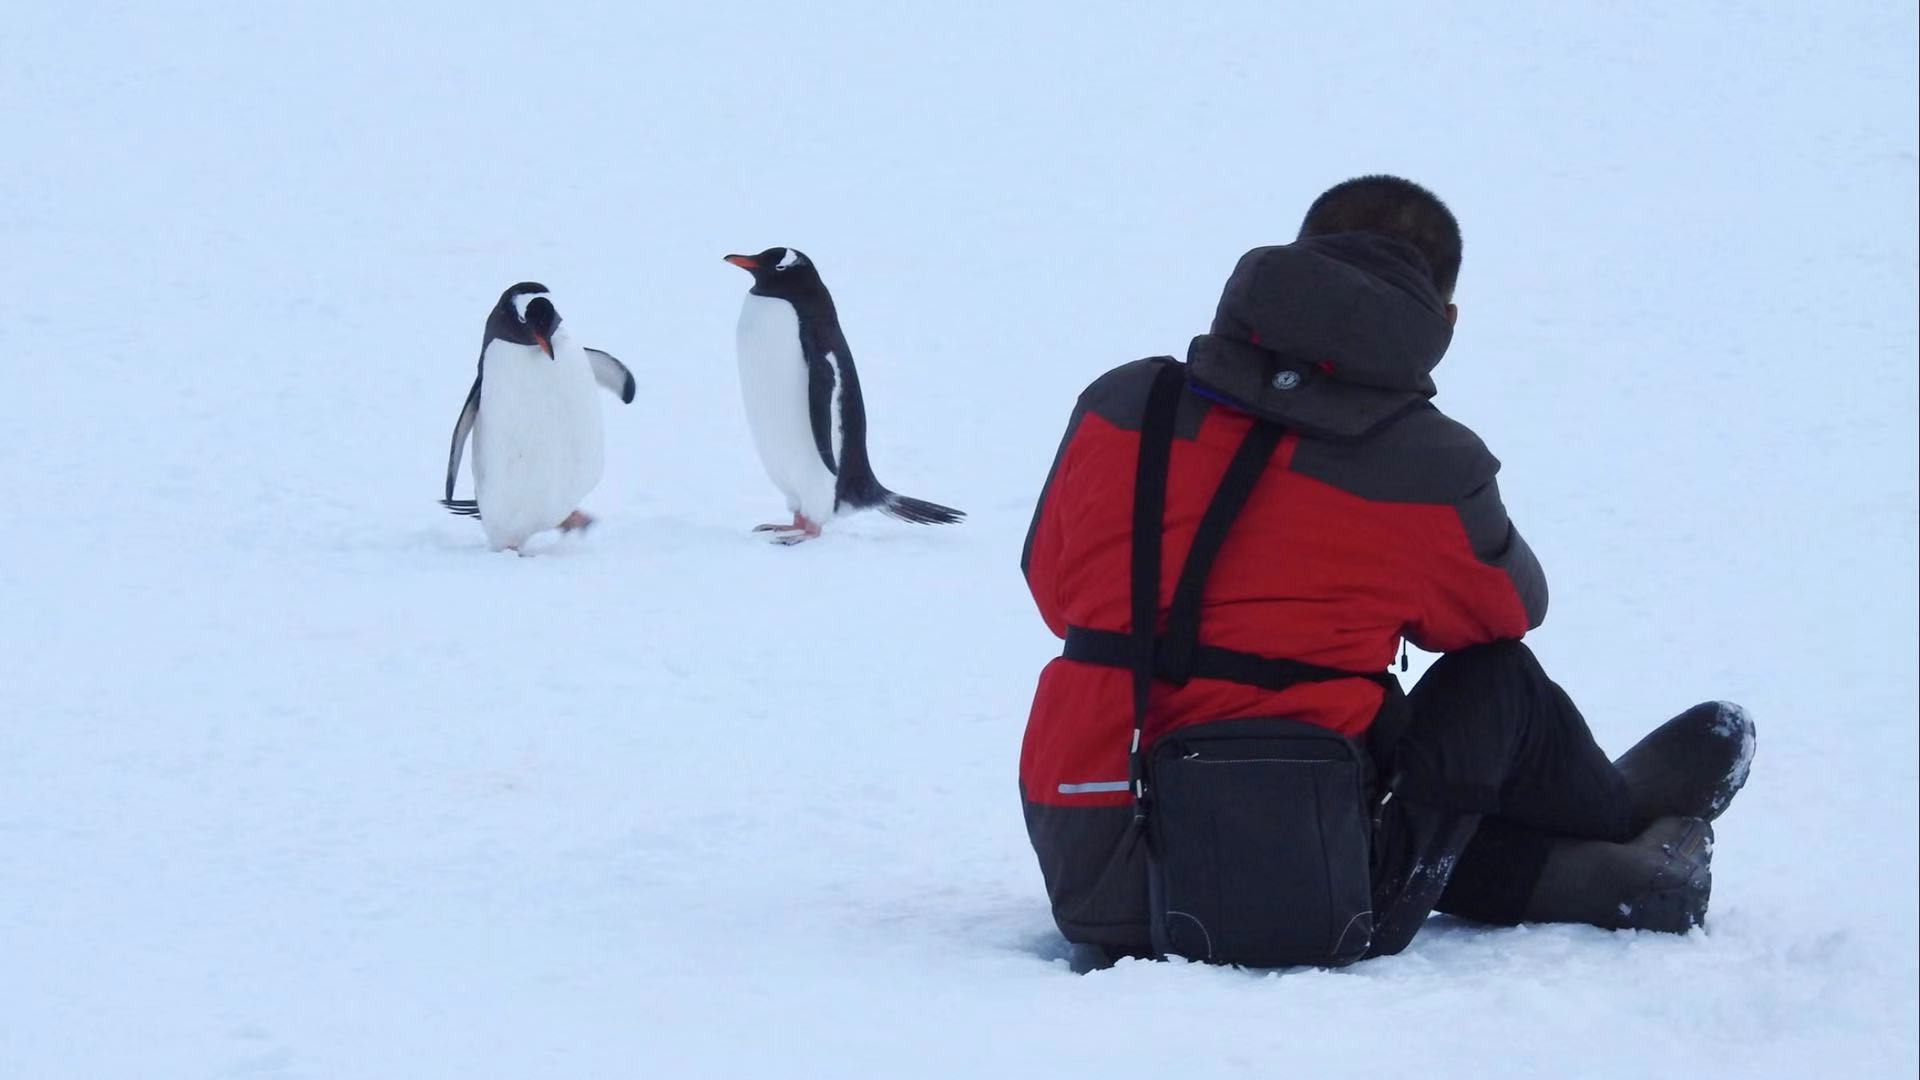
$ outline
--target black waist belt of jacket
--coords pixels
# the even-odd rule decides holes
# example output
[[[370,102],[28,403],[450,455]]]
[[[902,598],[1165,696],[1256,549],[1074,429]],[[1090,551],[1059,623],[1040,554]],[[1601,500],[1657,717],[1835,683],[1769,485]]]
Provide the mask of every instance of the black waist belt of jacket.
[[[1348,679],[1364,679],[1385,687],[1392,676],[1384,672],[1358,672],[1204,645],[1193,645],[1181,667],[1172,666],[1163,637],[1154,667],[1154,677],[1180,685],[1192,678],[1214,679],[1278,692],[1300,684]],[[1069,625],[1062,654],[1068,660],[1124,669],[1133,668],[1133,642],[1127,633]]]
[[[1145,823],[1150,809],[1142,744],[1151,684],[1157,678],[1183,685],[1191,677],[1215,678],[1276,691],[1302,683],[1361,677],[1378,683],[1396,700],[1399,686],[1390,673],[1361,673],[1200,645],[1197,641],[1205,581],[1230,529],[1267,466],[1284,433],[1278,425],[1256,418],[1238,447],[1200,521],[1174,591],[1163,630],[1159,628],[1158,610],[1163,516],[1176,422],[1187,379],[1183,364],[1160,357],[1143,416],[1135,478],[1130,561],[1130,631],[1125,633],[1070,626],[1063,655],[1069,659],[1127,669],[1132,673],[1133,725],[1128,761],[1136,824]]]

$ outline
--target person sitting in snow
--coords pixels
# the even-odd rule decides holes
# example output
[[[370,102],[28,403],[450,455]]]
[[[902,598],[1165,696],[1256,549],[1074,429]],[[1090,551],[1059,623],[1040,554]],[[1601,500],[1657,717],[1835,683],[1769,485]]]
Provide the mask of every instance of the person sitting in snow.
[[[1544,620],[1548,591],[1540,563],[1510,521],[1494,478],[1500,464],[1473,432],[1435,408],[1432,373],[1453,337],[1462,240],[1453,213],[1426,188],[1393,176],[1365,176],[1336,185],[1313,202],[1293,243],[1250,250],[1230,275],[1209,332],[1194,339],[1184,365],[1166,356],[1122,365],[1081,393],[1034,514],[1021,565],[1039,612],[1065,648],[1041,673],[1019,760],[1023,810],[1055,918],[1081,971],[1123,956],[1179,956],[1238,963],[1336,963],[1402,951],[1433,909],[1486,923],[1555,922],[1682,932],[1702,923],[1710,893],[1711,825],[1746,779],[1755,728],[1737,705],[1715,701],[1689,708],[1610,762],[1573,703],[1520,639]],[[1408,696],[1386,671],[1403,640],[1441,655]]]

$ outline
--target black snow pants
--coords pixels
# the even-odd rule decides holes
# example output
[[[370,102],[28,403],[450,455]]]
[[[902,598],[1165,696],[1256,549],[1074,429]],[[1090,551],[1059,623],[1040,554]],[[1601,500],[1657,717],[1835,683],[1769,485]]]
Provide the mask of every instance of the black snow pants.
[[[1368,955],[1391,955],[1405,948],[1433,909],[1492,924],[1518,923],[1556,836],[1619,841],[1631,839],[1629,802],[1624,780],[1595,741],[1579,711],[1523,643],[1501,642],[1451,653],[1436,661],[1408,696],[1411,719],[1398,734],[1380,732],[1374,754],[1378,775],[1392,782],[1373,838],[1375,937]]]

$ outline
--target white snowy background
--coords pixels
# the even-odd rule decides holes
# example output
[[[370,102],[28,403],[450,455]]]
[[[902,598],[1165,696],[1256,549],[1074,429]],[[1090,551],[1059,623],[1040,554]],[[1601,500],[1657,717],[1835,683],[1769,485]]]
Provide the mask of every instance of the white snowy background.
[[[1913,1076],[1916,1064],[1916,33],[1912,3],[1300,4],[130,4],[9,0],[0,58],[0,1076],[8,1078],[938,1076]],[[1336,972],[1261,973],[1141,962],[1080,979],[1068,973],[1020,820],[1014,768],[1034,675],[1057,647],[1031,610],[1016,564],[1031,505],[1078,388],[1113,363],[1186,348],[1241,250],[1291,238],[1305,204],[1331,182],[1382,169],[1418,178],[1452,202],[1468,236],[1459,328],[1438,399],[1505,459],[1504,493],[1553,580],[1552,618],[1530,640],[1612,750],[1699,699],[1742,701],[1761,732],[1753,782],[1720,823],[1711,928],[1686,938],[1436,921],[1404,955]],[[635,404],[606,400],[609,463],[592,532],[510,558],[433,504],[489,306],[518,279],[544,280],[578,339],[623,356],[641,382]],[[835,523],[823,543],[774,549],[746,531],[784,510],[752,456],[731,343],[745,276],[720,256],[789,243],[811,253],[834,291],[867,388],[876,471],[894,489],[970,510],[962,528],[918,529],[871,516]]]

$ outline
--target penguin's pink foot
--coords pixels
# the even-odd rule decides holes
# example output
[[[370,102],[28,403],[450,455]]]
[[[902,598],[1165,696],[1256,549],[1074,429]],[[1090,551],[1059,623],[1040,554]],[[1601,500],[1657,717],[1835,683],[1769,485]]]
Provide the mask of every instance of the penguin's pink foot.
[[[563,532],[584,531],[593,524],[594,518],[580,510],[576,509],[567,516],[557,527]]]
[[[793,521],[789,524],[762,524],[755,527],[753,532],[774,532],[782,534],[772,538],[773,543],[788,546],[819,537],[821,533],[821,527],[796,511]]]

